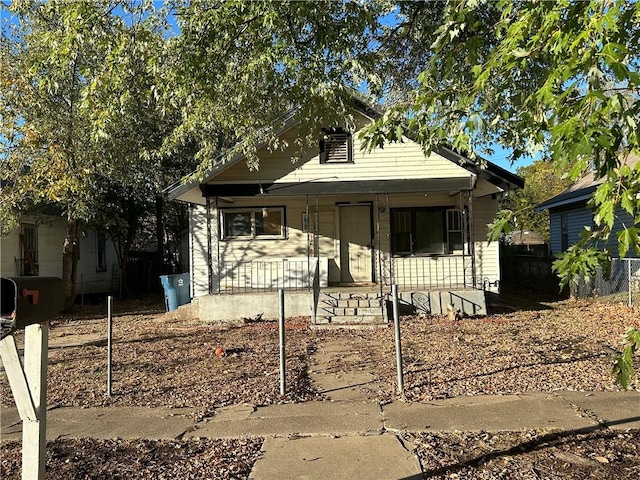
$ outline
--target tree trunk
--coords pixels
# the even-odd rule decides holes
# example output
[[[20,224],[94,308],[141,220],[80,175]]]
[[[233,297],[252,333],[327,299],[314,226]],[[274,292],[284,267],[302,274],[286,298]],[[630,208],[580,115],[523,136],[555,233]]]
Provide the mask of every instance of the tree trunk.
[[[78,247],[78,238],[77,234],[78,228],[78,221],[70,214],[67,215],[67,231],[63,246],[63,285],[64,311],[67,312],[71,310],[74,304],[75,298],[75,283],[79,250]]]

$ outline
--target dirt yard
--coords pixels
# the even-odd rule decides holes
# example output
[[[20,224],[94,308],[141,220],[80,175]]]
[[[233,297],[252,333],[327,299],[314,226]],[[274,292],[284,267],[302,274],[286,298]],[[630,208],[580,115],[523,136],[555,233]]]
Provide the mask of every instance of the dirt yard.
[[[566,390],[589,391],[618,390],[610,373],[613,355],[622,348],[622,333],[630,326],[639,326],[640,310],[614,303],[578,301],[547,303],[531,302],[499,306],[487,317],[450,322],[440,317],[404,317],[401,323],[405,373],[405,399],[396,399],[393,330],[311,331],[305,319],[290,319],[287,334],[287,396],[278,395],[278,329],[274,321],[251,322],[241,328],[221,328],[201,324],[197,319],[181,320],[163,312],[162,300],[150,299],[115,303],[112,398],[106,397],[106,306],[86,307],[75,315],[54,320],[51,326],[48,400],[49,406],[92,406],[129,405],[197,408],[197,416],[207,416],[219,407],[236,403],[265,404],[323,400],[308,380],[309,358],[318,346],[337,337],[350,343],[359,360],[334,359],[341,370],[371,370],[384,388],[365,392],[371,402],[418,401],[466,395]],[[616,433],[608,432],[560,439],[544,438],[544,432],[514,433],[486,438],[481,434],[425,434],[413,439],[426,470],[438,478],[581,478],[594,471],[597,478],[628,477],[630,472],[640,477],[640,432]],[[260,439],[242,441],[162,442],[101,441],[89,440],[57,440],[49,444],[49,478],[246,478],[260,446]],[[14,478],[19,459],[19,444],[4,442],[2,446],[0,478]],[[14,404],[3,372],[0,387],[0,403],[5,408]],[[639,378],[634,379],[630,389],[640,390]],[[621,470],[630,457],[632,471]],[[115,468],[123,462],[130,466],[125,471]],[[217,347],[225,350],[225,356],[215,355]],[[189,458],[186,462],[176,462],[173,456]]]

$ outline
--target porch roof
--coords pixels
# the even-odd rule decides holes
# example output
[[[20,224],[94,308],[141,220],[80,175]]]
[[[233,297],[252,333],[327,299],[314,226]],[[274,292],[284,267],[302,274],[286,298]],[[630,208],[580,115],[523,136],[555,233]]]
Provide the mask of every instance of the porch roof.
[[[257,183],[239,184],[201,184],[200,188],[204,197],[224,196],[240,196],[244,197],[265,194],[276,196],[333,195],[340,194],[375,194],[398,193],[433,192],[469,190],[474,189],[475,176],[467,177],[410,179],[384,180],[340,181],[306,182],[294,183],[270,183],[261,185]]]

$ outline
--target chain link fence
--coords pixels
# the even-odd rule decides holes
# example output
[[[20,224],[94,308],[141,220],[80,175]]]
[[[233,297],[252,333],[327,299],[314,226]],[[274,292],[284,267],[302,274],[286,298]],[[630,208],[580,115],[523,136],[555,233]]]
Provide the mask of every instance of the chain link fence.
[[[624,259],[612,259],[611,274],[609,279],[604,279],[601,271],[593,278],[588,282],[583,279],[573,286],[571,294],[579,298],[590,297],[599,297],[614,296],[617,301],[625,301],[629,306],[633,305],[640,306],[640,258]]]

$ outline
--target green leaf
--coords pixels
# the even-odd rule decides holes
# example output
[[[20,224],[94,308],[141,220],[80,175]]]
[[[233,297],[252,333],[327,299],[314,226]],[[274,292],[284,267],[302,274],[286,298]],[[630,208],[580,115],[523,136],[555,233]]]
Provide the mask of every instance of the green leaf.
[[[640,254],[640,239],[639,235],[640,231],[638,228],[633,227],[629,227],[622,230],[617,233],[617,238],[619,246],[619,252],[621,257],[625,257],[630,249],[636,254]]]
[[[633,365],[633,358],[640,345],[640,330],[633,328],[629,328],[625,334],[625,339],[626,345],[621,354],[616,357],[614,363],[612,370],[612,374],[616,377],[616,381],[626,390],[629,385],[630,379],[636,374]]]

